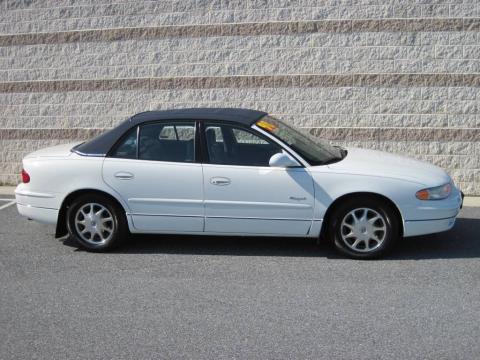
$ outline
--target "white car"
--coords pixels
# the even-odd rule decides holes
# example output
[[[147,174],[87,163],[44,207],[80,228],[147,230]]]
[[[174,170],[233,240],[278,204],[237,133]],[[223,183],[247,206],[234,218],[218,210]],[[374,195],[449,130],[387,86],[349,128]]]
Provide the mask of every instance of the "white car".
[[[19,214],[37,221],[56,225],[56,237],[68,234],[83,247],[92,251],[103,251],[115,247],[131,233],[161,233],[324,238],[332,241],[338,250],[352,258],[373,258],[384,254],[399,238],[439,232],[452,228],[463,202],[463,194],[456,188],[448,174],[436,166],[404,157],[377,151],[336,147],[309,137],[264,112],[244,109],[207,109],[203,108],[145,112],[136,115],[94,139],[80,144],[60,145],[31,153],[23,159],[22,182],[15,190]]]

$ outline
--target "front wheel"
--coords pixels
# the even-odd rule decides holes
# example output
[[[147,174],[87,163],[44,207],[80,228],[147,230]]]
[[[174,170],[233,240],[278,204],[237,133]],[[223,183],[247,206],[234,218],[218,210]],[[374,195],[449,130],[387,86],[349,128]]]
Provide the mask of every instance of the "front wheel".
[[[366,198],[349,199],[335,209],[332,215],[330,223],[330,236],[334,241],[335,247],[342,253],[352,258],[361,259],[366,259],[377,258],[383,255],[390,250],[399,237],[399,220],[396,215],[390,204],[375,198]]]
[[[106,197],[98,194],[86,194],[77,198],[69,208],[67,214],[67,223],[70,236],[80,245],[84,248],[90,251],[106,251],[116,247],[119,243],[123,241],[128,232],[128,228],[125,217],[118,205]]]

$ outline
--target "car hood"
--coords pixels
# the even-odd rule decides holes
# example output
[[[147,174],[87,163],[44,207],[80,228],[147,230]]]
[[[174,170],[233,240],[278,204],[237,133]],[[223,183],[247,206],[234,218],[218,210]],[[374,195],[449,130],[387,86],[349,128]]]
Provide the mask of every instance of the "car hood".
[[[442,169],[429,163],[402,156],[380,151],[355,148],[347,148],[348,152],[347,156],[341,161],[328,165],[329,169],[336,172],[381,177],[394,178],[422,184],[426,186],[436,186],[444,184],[451,180],[448,174]]]
[[[38,150],[28,154],[25,158],[48,157],[67,157],[71,155],[71,149],[76,145],[78,145],[78,142],[74,143],[71,143],[59,145]]]

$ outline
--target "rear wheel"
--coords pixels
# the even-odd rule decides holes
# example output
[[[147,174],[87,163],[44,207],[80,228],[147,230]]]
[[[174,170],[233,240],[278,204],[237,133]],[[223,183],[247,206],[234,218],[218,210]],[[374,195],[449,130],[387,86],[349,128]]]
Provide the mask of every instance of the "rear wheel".
[[[124,239],[128,232],[128,228],[126,220],[122,210],[119,206],[107,197],[97,194],[85,194],[76,199],[69,208],[67,214],[67,223],[70,236],[85,249],[92,251],[107,251],[119,245]]]
[[[383,255],[390,250],[399,237],[399,220],[396,215],[396,213],[388,203],[375,198],[365,197],[360,197],[347,200],[336,208],[332,214],[329,232],[331,237],[334,241],[335,247],[342,253],[350,257],[360,259],[366,259],[377,258]]]

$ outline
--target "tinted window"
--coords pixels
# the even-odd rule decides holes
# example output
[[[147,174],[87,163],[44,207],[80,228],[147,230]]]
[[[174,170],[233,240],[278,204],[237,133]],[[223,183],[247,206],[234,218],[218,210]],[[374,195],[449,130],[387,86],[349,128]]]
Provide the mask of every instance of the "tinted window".
[[[159,136],[161,140],[179,140],[188,141],[194,139],[195,135],[195,128],[189,125],[165,125],[162,129]]]
[[[194,157],[195,149],[195,122],[183,122],[174,124],[168,123],[158,123],[142,125],[140,128],[139,139],[139,159],[148,160],[180,162],[192,162],[196,159]]]
[[[119,143],[113,151],[111,155],[112,157],[121,158],[135,159],[137,155],[137,128],[135,127],[129,131]]]
[[[232,131],[234,136],[237,143],[242,144],[268,144],[268,142],[261,138],[251,133],[239,129],[233,128]]]
[[[256,166],[269,166],[269,161],[272,155],[276,153],[281,152],[281,148],[276,144],[265,139],[247,130],[226,125],[206,124],[205,133],[209,162],[213,164]]]

